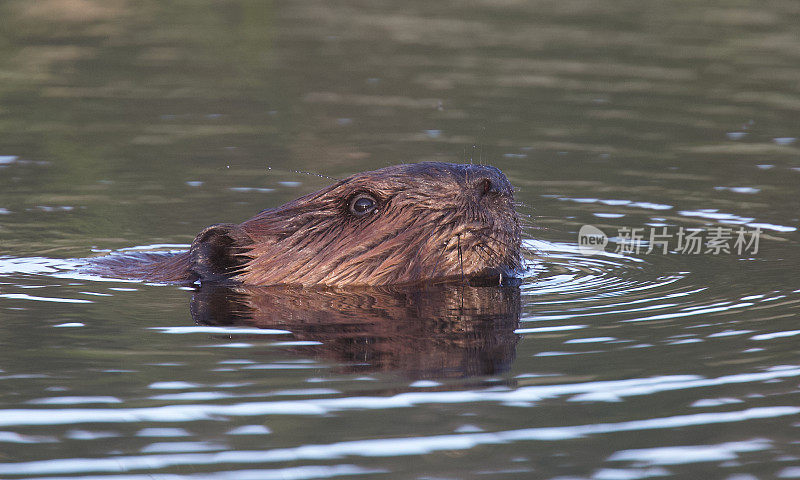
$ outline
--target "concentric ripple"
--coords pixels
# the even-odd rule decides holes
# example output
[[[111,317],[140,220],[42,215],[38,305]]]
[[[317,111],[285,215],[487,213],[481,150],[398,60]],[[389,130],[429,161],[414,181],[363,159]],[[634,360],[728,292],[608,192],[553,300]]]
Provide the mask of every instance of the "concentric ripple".
[[[651,347],[655,345],[701,343],[738,337],[759,340],[792,337],[797,328],[786,328],[786,314],[779,313],[800,303],[798,292],[776,282],[755,282],[745,269],[752,263],[730,258],[692,258],[675,255],[651,256],[642,258],[604,252],[591,256],[581,254],[576,245],[530,240],[526,245],[537,252],[536,276],[522,287],[524,308],[519,333],[525,334],[569,330],[602,329],[602,333],[587,339],[573,338],[560,353],[582,352],[601,343],[623,346]],[[690,263],[706,262],[704,270],[718,273],[718,278],[711,278],[694,272]],[[752,345],[753,349],[761,349],[764,345]]]

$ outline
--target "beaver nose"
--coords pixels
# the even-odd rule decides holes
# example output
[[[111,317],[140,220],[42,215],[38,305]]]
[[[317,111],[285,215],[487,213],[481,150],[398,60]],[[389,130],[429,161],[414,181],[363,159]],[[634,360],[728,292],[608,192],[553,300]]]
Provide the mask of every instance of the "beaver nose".
[[[495,167],[487,166],[470,165],[465,168],[463,174],[464,184],[465,188],[470,189],[479,197],[490,196],[513,196],[512,188],[509,182],[503,173]]]
[[[485,177],[478,181],[477,186],[478,191],[483,195],[492,194],[496,194],[500,193],[499,187],[489,177]]]

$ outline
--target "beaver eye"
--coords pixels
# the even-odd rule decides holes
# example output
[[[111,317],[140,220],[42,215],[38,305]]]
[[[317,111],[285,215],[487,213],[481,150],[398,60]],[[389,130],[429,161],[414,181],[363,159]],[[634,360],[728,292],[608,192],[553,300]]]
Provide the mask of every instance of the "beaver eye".
[[[363,216],[369,213],[375,209],[377,205],[375,198],[370,195],[365,193],[362,193],[355,196],[350,200],[349,209],[352,214],[356,216]]]

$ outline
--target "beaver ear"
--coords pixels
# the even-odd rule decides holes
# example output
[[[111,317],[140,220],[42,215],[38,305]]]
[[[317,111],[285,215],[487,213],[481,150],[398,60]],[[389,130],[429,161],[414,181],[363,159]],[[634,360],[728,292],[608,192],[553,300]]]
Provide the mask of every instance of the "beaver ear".
[[[198,275],[201,281],[218,281],[230,279],[242,265],[246,263],[248,259],[242,254],[252,242],[249,236],[236,225],[228,224],[218,224],[206,228],[196,236],[191,246],[189,253],[192,271]]]

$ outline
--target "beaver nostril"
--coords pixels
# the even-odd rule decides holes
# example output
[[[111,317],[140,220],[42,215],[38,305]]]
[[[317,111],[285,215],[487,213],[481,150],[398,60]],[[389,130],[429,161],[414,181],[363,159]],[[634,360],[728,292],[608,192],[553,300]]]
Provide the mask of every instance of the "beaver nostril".
[[[483,178],[478,184],[479,189],[483,195],[491,193],[498,193],[498,190],[492,181],[488,178]]]

